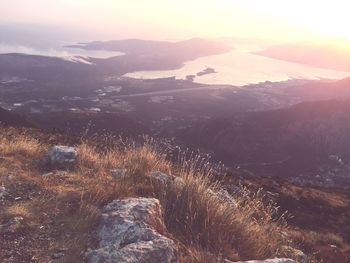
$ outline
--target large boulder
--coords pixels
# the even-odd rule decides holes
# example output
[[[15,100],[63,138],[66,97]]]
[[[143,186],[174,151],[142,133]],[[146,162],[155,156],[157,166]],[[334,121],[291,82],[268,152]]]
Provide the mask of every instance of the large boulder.
[[[178,262],[175,243],[170,239],[161,234],[165,232],[165,228],[162,217],[161,207],[158,200],[153,198],[130,198],[123,200],[116,200],[107,205],[103,210],[102,218],[98,232],[99,244],[99,248],[93,250],[89,250],[86,254],[87,261],[91,263],[112,263],[117,262],[140,263],[171,263]]]
[[[76,161],[77,157],[77,151],[75,147],[63,146],[53,146],[49,151],[47,157],[47,161],[50,165],[54,166],[58,165],[59,166],[63,165],[72,164]]]

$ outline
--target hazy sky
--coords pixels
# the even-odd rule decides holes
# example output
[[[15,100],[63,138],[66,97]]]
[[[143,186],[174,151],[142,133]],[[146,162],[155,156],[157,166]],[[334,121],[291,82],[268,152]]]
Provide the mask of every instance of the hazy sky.
[[[0,24],[26,24],[48,26],[57,26],[67,28],[79,29],[83,31],[89,31],[99,37],[107,39],[118,38],[130,38],[134,37],[152,39],[181,39],[191,37],[228,37],[232,36],[283,39],[296,39],[315,38],[319,36],[327,38],[334,37],[350,39],[350,0],[318,0],[188,0],[0,0]]]

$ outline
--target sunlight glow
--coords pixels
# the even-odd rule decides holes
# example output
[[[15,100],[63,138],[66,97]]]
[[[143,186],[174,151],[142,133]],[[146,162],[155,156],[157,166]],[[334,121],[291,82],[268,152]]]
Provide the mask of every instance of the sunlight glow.
[[[266,38],[272,38],[282,40],[313,38],[315,39],[326,38],[350,39],[350,17],[348,13],[350,9],[350,1],[342,0],[323,1],[305,0],[282,1],[278,0],[179,0],[88,0],[44,0],[0,0],[0,24],[11,22],[22,23],[43,23],[76,27],[81,28],[87,28],[92,31],[102,32],[110,38],[114,37],[137,37],[161,39],[195,37],[213,37],[232,36]]]

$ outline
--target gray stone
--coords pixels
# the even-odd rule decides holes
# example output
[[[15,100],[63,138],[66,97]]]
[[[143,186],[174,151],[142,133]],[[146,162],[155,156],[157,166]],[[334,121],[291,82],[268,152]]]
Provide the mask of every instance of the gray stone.
[[[18,216],[14,217],[11,221],[11,224],[17,224],[24,220],[24,218],[20,216]]]
[[[61,177],[66,177],[68,173],[66,172],[68,171],[57,171],[56,170],[55,175]]]
[[[0,199],[4,198],[7,194],[6,189],[4,186],[0,186]]]
[[[50,173],[46,173],[41,176],[45,177],[50,177],[54,175],[54,173],[52,172],[48,172]]]
[[[11,231],[11,227],[15,226],[19,226],[22,222],[24,219],[23,217],[19,216],[12,218],[9,220],[4,224],[0,225],[0,230],[4,228],[5,228],[5,231]]]
[[[43,174],[42,177],[51,177],[53,176],[66,177],[68,173],[66,171],[62,171],[58,170],[59,171],[50,172]]]
[[[77,158],[77,151],[75,147],[63,146],[53,146],[49,151],[47,157],[49,164],[54,165],[60,165],[71,164],[75,162]]]
[[[59,259],[65,256],[65,254],[61,252],[57,253],[54,253],[52,256],[53,259]]]
[[[9,174],[9,175],[0,176],[0,182],[5,182],[3,183],[8,182],[9,182],[13,180],[15,179],[13,178],[15,178],[13,174]]]
[[[162,218],[161,208],[158,200],[153,198],[130,198],[123,200],[116,200],[109,204],[104,208],[100,225],[98,232],[99,246],[96,250],[89,250],[86,254],[86,259],[91,263],[110,263],[114,262],[145,263],[172,263],[178,261],[177,256],[175,243],[171,240],[161,234],[165,231],[165,227]]]
[[[287,255],[291,255],[298,261],[296,262],[302,263],[306,263],[307,259],[307,255],[302,251],[289,246],[284,246],[283,249],[289,254]]]
[[[166,184],[170,183],[174,181],[174,176],[171,176],[161,172],[157,171],[156,172],[152,172],[151,171],[150,176],[152,179],[164,184]]]
[[[128,169],[114,169],[110,171],[111,175],[113,178],[118,180],[124,178],[126,176],[127,170]]]

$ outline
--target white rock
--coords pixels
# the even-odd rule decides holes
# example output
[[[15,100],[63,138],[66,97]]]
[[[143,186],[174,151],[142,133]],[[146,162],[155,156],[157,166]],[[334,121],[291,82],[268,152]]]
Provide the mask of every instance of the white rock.
[[[63,146],[55,146],[50,149],[50,150],[47,157],[50,164],[53,165],[59,165],[70,164],[75,162],[77,157],[77,151],[75,147]]]
[[[116,200],[106,206],[103,211],[102,218],[98,232],[99,244],[99,248],[95,250],[91,250],[86,253],[87,260],[91,263],[110,263],[114,262],[145,263],[170,263],[177,262],[176,247],[174,242],[159,233],[165,230],[164,224],[162,220],[162,214],[160,205],[158,199],[148,198],[132,198],[123,200]]]

